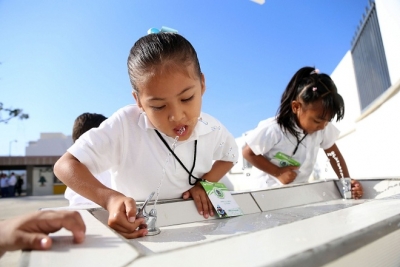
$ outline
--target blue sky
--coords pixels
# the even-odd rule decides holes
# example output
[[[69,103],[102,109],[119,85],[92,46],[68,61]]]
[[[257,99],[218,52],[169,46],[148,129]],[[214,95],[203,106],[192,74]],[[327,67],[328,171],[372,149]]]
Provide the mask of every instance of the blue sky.
[[[63,1],[37,0],[33,1],[17,0],[0,0],[0,101],[6,107],[21,108],[31,117],[27,120],[12,119],[8,124],[0,123],[0,155],[8,155],[10,146],[12,155],[25,155],[25,148],[28,142],[38,140],[43,132],[59,132],[70,136],[74,119],[83,112],[94,112],[110,116],[119,108],[134,102],[127,72],[126,61],[131,46],[152,27],[167,26],[176,29],[191,42],[197,51],[201,66],[206,78],[207,89],[203,99],[203,111],[217,118],[237,137],[256,126],[259,121],[275,115],[283,90],[295,71],[304,66],[315,66],[327,74],[331,74],[350,47],[352,40],[369,0],[266,0],[263,5],[247,0],[127,0],[115,1],[107,0]],[[339,92],[347,88],[338,88]]]

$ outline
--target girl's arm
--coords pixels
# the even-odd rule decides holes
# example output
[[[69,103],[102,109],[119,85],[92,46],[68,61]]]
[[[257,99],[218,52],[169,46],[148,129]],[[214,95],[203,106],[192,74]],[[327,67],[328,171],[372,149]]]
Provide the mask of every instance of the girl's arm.
[[[324,150],[329,160],[332,167],[339,179],[342,178],[342,173],[344,178],[350,178],[350,175],[345,161],[340,151],[336,145],[335,143],[334,145],[329,148],[325,150]],[[341,170],[340,172],[339,166],[340,164]],[[335,153],[334,154],[334,155],[331,154]],[[337,161],[338,159],[339,163]]]
[[[204,174],[202,178],[210,182],[217,182],[233,167],[233,163],[228,161],[224,161],[218,160],[214,162],[212,167],[211,169],[208,173]]]
[[[242,151],[242,154],[245,159],[255,167],[277,178],[280,174],[280,168],[261,155],[255,155],[251,148],[246,144]]]
[[[98,180],[94,177],[87,167],[71,154],[67,151],[56,163],[54,167],[54,174],[65,184],[79,194],[89,199],[103,207],[109,212],[108,225],[126,238],[134,238],[146,235],[148,231],[142,226],[145,222],[143,218],[136,219],[136,204],[134,200],[120,193],[105,186]]]
[[[330,163],[335,172],[339,178],[339,179],[343,177],[346,178],[350,178],[350,175],[345,161],[340,151],[336,145],[335,143],[333,146],[325,150],[324,150],[326,154],[330,161]],[[351,185],[352,195],[354,199],[358,199],[362,197],[363,193],[363,189],[361,184],[356,180],[352,179],[351,181]],[[339,166],[340,164],[341,169],[340,171]]]
[[[255,167],[275,177],[283,184],[288,184],[294,181],[297,175],[298,174],[294,171],[298,169],[298,167],[293,166],[279,167],[277,166],[261,155],[256,155],[247,144],[246,144],[242,151],[243,157],[250,163]]]
[[[56,163],[54,167],[54,172],[57,178],[59,179],[66,185],[72,189],[77,193],[89,199],[98,204],[104,208],[106,208],[107,204],[107,200],[114,195],[119,194],[119,193],[103,185],[100,181],[95,178],[85,165],[81,163],[78,159],[68,152],[66,152]]]

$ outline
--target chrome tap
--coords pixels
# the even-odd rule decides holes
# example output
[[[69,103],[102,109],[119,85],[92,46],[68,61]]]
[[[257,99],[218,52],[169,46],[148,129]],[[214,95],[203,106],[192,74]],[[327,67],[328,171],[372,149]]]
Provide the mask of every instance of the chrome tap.
[[[351,183],[351,178],[341,178],[342,182],[343,195],[345,199],[350,199],[352,198]]]
[[[156,192],[152,192],[145,201],[142,206],[138,210],[136,215],[136,219],[139,218],[145,218],[146,223],[148,227],[147,227],[149,236],[156,235],[160,233],[160,229],[156,227],[157,213],[156,209],[153,208],[150,212],[151,213],[147,213],[145,208],[148,203],[152,198],[155,193]]]
[[[157,227],[156,226],[157,217],[157,213],[156,209],[152,208],[149,214],[149,216],[147,222],[148,235],[150,236],[159,234],[161,232],[159,228]]]

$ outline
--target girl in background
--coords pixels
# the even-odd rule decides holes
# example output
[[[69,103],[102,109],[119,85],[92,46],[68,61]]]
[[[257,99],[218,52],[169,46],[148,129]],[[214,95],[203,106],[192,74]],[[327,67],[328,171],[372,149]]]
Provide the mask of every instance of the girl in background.
[[[335,172],[339,178],[345,178],[350,176],[346,163],[335,142],[339,135],[339,131],[331,122],[336,116],[336,122],[344,118],[344,102],[331,78],[312,67],[303,67],[295,73],[283,94],[277,116],[260,122],[258,126],[245,137],[246,144],[242,151],[243,157],[260,171],[256,176],[259,182],[259,188],[265,188],[287,184],[294,182],[298,183],[307,182],[315,164],[319,148],[325,151]],[[363,193],[361,184],[355,180],[351,181],[353,199],[359,199]],[[340,166],[336,163],[338,159]]]

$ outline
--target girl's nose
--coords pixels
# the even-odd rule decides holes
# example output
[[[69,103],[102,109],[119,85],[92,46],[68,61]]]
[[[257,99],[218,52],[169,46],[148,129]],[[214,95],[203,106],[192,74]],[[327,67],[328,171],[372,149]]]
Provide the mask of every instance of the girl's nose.
[[[175,108],[172,108],[168,117],[168,119],[170,122],[177,121],[181,121],[185,116],[184,110],[178,107],[173,107]]]

